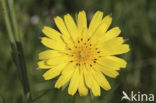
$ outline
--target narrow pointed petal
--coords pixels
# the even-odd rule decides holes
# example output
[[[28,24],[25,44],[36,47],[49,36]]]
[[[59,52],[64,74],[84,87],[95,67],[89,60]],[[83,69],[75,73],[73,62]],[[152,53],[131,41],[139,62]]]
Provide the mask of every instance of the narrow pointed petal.
[[[55,50],[46,50],[40,53],[39,54],[39,59],[46,60],[48,59],[57,57],[62,55],[64,55],[59,52]]]
[[[43,76],[45,80],[49,80],[54,78],[58,76],[58,74],[59,76],[61,72],[64,68],[66,64],[67,63],[62,63],[64,64],[61,64],[52,68],[43,74]]]
[[[94,96],[100,96],[101,94],[100,86],[98,84],[95,80],[93,77],[92,82],[91,90]]]
[[[39,61],[38,64],[38,68],[41,69],[49,69],[53,66],[46,65],[45,62],[47,61]]]
[[[120,74],[115,70],[114,70],[111,68],[107,66],[101,64],[97,64],[96,66],[98,70],[102,72],[109,77],[114,78],[115,78]]]
[[[114,56],[107,56],[103,58],[100,62],[100,64],[104,65],[108,67],[114,67],[115,70],[115,67],[117,71],[119,67],[119,70],[121,68],[125,68],[127,64],[127,63],[124,59]]]
[[[72,16],[68,14],[64,16],[65,23],[68,30],[73,40],[76,41],[78,36],[78,29],[72,17],[70,17]]]
[[[103,35],[101,39],[102,40],[106,41],[109,40],[110,40],[118,36],[120,36],[118,35],[122,32],[121,31],[119,27],[115,27],[111,29],[104,34]]]
[[[71,79],[68,89],[68,93],[73,96],[76,92],[78,88],[79,84],[79,77],[80,79],[79,69],[77,68],[75,68],[75,71]]]
[[[101,23],[102,22],[103,12],[99,11],[97,11],[94,15],[90,23],[89,28],[89,29],[88,33],[89,31],[88,35],[90,36],[94,34],[98,27]]]
[[[84,79],[83,72],[81,72],[80,77],[79,85],[78,89],[80,96],[86,96],[88,94],[88,90],[84,82],[85,82]]]
[[[85,83],[88,88],[91,88],[92,82],[92,78],[93,78],[91,74],[90,75],[90,71],[86,70],[86,68],[83,68],[84,75]]]
[[[69,37],[69,33],[67,28],[62,18],[61,18],[57,16],[54,20],[58,28],[62,34]]]
[[[99,86],[100,85],[103,89],[108,90],[112,89],[111,88],[111,87],[109,83],[105,77],[101,72],[97,71],[96,71],[92,69],[92,73],[95,79]]]
[[[50,27],[46,26],[44,26],[44,28],[42,30],[43,33],[50,38],[56,40],[60,39],[61,34],[54,29]]]
[[[81,11],[80,13],[79,11],[78,18],[77,23],[78,21],[77,25],[78,23],[78,29],[81,35],[84,29],[85,30],[87,27],[87,19],[85,11]]]
[[[115,38],[114,38],[110,40],[106,41],[102,41],[101,44],[102,44],[102,48],[105,48],[103,49],[108,48],[113,48],[118,46],[124,43],[126,41],[122,38],[124,37],[117,37]]]
[[[47,65],[54,66],[58,65],[62,63],[68,63],[69,62],[69,58],[66,56],[62,56],[64,55],[53,58],[49,59],[46,61]]]
[[[105,38],[103,38],[103,37],[110,26],[112,21],[112,18],[109,16],[107,16],[105,17],[104,18],[101,22],[101,23],[98,27],[96,31],[93,35],[92,39],[95,40],[101,40],[102,38],[102,42]]]
[[[59,88],[66,84],[68,81],[69,83],[69,81],[72,77],[75,69],[73,65],[74,64],[68,64],[63,70],[61,74],[61,78],[60,76],[55,85],[55,88]]]
[[[106,15],[102,21],[102,23],[99,28],[102,29],[100,31],[106,32],[110,26],[112,22],[112,18],[109,14],[107,17]]]
[[[128,44],[122,44],[114,47],[113,46],[109,47],[108,46],[103,49],[105,55],[117,55],[121,54],[126,53],[131,50],[130,49],[130,48]]]
[[[42,44],[43,44],[49,48],[57,50],[65,50],[65,48],[66,48],[64,43],[61,41],[56,41],[46,37],[42,37],[41,40]]]

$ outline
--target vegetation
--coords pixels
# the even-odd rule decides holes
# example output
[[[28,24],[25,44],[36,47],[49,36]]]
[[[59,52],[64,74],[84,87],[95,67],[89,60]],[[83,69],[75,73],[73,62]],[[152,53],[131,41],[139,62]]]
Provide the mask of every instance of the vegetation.
[[[156,0],[14,0],[14,6],[15,12],[10,8],[11,14],[13,11],[16,16],[18,27],[17,25],[18,30],[15,28],[13,29],[15,38],[19,30],[20,40],[17,36],[16,41],[18,41],[22,45],[25,59],[27,75],[29,81],[30,89],[30,94],[25,88],[23,92],[23,87],[21,81],[20,72],[16,68],[17,64],[13,58],[14,54],[10,44],[12,44],[11,38],[9,40],[8,30],[6,27],[4,12],[3,6],[0,6],[0,103],[25,103],[29,97],[31,103],[93,103],[115,103],[121,103],[122,91],[126,91],[129,95],[131,91],[144,93],[151,94],[149,93],[156,94],[156,53],[156,31],[155,27],[156,21]],[[73,17],[81,10],[86,10],[89,21],[90,20],[94,12],[98,10],[103,11],[105,15],[111,14],[113,18],[113,22],[111,27],[119,26],[122,31],[122,35],[127,41],[130,45],[131,50],[127,55],[122,55],[128,62],[127,69],[120,69],[120,75],[116,79],[112,79],[108,78],[112,88],[110,91],[106,91],[102,90],[102,96],[94,98],[90,95],[86,97],[81,97],[77,95],[73,97],[67,94],[67,88],[60,90],[54,88],[55,80],[45,81],[42,76],[45,70],[38,70],[37,64],[38,60],[38,53],[46,49],[40,42],[40,37],[44,36],[41,31],[44,25],[50,26],[56,29],[53,19],[57,16],[62,16],[67,13],[71,13]],[[1,1],[10,1],[8,0],[0,0]],[[13,22],[12,26],[16,27]],[[4,5],[0,1],[0,5]],[[24,83],[28,80],[24,79]],[[30,97],[31,92],[32,101]]]

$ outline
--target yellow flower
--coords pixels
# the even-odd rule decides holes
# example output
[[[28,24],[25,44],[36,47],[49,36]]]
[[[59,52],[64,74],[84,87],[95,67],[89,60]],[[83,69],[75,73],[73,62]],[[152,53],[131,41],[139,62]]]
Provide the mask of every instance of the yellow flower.
[[[82,11],[78,13],[77,21],[77,25],[74,21],[72,17],[68,14],[64,16],[64,20],[58,16],[54,20],[60,32],[59,32],[54,29],[50,27],[45,26],[42,31],[47,37],[42,37],[41,42],[47,47],[51,49],[44,51],[39,54],[40,61],[38,63],[39,68],[43,69],[47,69],[43,76],[45,80],[49,80],[59,76],[54,88],[60,88],[69,82],[68,93],[73,96],[78,90],[80,96],[86,96],[88,93],[88,88],[94,96],[100,96],[101,92],[100,87],[106,90],[110,90],[111,87],[105,76],[112,77],[110,78],[115,78],[119,75],[118,71],[121,68],[126,68],[126,61],[120,58],[115,56],[121,54],[128,52],[130,50],[128,44],[124,44],[124,40],[123,37],[118,37],[121,32],[120,27],[115,27],[109,30],[108,29],[113,19],[108,15],[103,18],[103,12],[97,11],[94,15],[88,27],[87,26],[86,12]]]

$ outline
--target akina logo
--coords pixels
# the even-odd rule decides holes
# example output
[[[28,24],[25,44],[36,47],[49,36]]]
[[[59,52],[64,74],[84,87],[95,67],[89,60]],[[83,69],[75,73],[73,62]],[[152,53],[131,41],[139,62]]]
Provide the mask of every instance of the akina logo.
[[[129,95],[124,91],[122,91],[123,97],[122,95],[121,101],[125,100],[132,101],[154,101],[155,97],[154,98],[154,94],[143,94],[139,91],[136,93],[135,94],[132,90],[130,95]]]

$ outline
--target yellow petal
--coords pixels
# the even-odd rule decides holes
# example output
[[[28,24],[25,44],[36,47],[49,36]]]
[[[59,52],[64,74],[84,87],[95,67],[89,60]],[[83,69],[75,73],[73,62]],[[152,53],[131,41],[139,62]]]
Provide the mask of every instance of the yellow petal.
[[[68,36],[69,38],[69,33],[63,20],[63,19],[57,16],[54,20],[58,28],[62,34]]]
[[[108,47],[108,46],[103,49],[105,55],[117,55],[125,53],[129,51],[130,49],[128,44],[122,44],[117,46],[116,46],[112,48],[113,47]],[[114,45],[115,45],[115,44],[114,43]]]
[[[109,49],[110,48],[114,48],[122,44],[123,42],[124,44],[124,40],[123,37],[117,37],[110,40],[106,41],[103,42],[101,46],[102,46],[104,50],[108,48]]]
[[[110,84],[109,83],[105,77],[101,72],[97,71],[96,72],[93,68],[92,70],[92,73],[95,79],[99,86],[100,85],[103,89],[108,90],[112,89],[111,88]]]
[[[114,69],[117,70],[121,68],[126,68],[127,63],[124,59],[114,56],[108,56],[104,57],[101,61],[101,64],[109,67],[114,67]],[[115,68],[116,68],[117,69],[115,69]]]
[[[55,50],[46,50],[40,53],[39,54],[39,59],[43,59],[41,60],[46,59],[55,58],[55,57],[63,55],[64,54],[62,54],[59,52]]]
[[[55,88],[59,88],[67,83],[71,78],[73,74],[75,69],[73,65],[74,64],[69,64],[63,69],[61,77],[60,76],[55,85]]]
[[[81,35],[83,31],[83,30],[87,28],[87,19],[85,11],[81,11],[80,13],[79,11],[78,18],[77,23],[78,21],[78,28]]]
[[[102,37],[106,34],[105,33],[111,24],[112,20],[113,19],[109,16],[107,16],[105,17],[104,18],[101,23],[98,27],[96,31],[93,35],[92,39],[98,41],[99,39],[103,41],[104,40],[106,39]]]
[[[100,96],[101,94],[100,86],[99,86],[95,80],[96,79],[92,79],[92,83],[91,90],[94,96]]]
[[[49,69],[53,66],[49,66],[45,64],[45,61],[39,61],[38,64],[38,68],[41,69]]]
[[[97,64],[95,68],[98,69],[100,69],[98,70],[104,73],[104,74],[112,78],[116,78],[119,74],[116,70],[114,70],[111,68],[107,66],[101,64]]]
[[[102,36],[101,40],[106,41],[118,36],[121,32],[121,31],[119,27],[115,27],[113,28],[108,31]]]
[[[42,44],[43,44],[49,48],[57,50],[65,50],[65,48],[66,48],[64,43],[61,41],[56,41],[49,38],[43,37],[41,39]]]
[[[60,88],[68,82],[69,82],[69,81],[72,76],[73,75],[61,75],[57,81],[55,85],[55,88]]]
[[[103,30],[103,32],[106,32],[110,26],[112,22],[112,18],[109,14],[107,17],[106,15],[102,21],[102,23],[99,28],[102,29],[99,31]]]
[[[61,36],[66,44],[67,44],[67,47],[71,45],[72,44],[71,40],[72,41],[71,37],[65,24],[65,23],[62,18],[58,17],[57,16],[54,20],[58,28],[63,35],[61,35]]]
[[[46,65],[50,65],[53,66],[58,65],[62,63],[66,63],[69,62],[69,58],[68,57],[64,55],[65,56],[59,56],[54,58],[48,59],[46,63],[48,64]]]
[[[71,36],[74,40],[76,40],[78,36],[78,29],[72,17],[68,14],[64,16],[65,23],[68,30]]]
[[[90,36],[95,33],[96,30],[101,23],[102,22],[103,12],[99,11],[97,11],[94,15],[90,23],[89,28],[89,29],[88,33],[89,31],[88,35]]]
[[[58,65],[47,71],[43,74],[43,76],[45,80],[49,80],[54,78],[58,76],[58,74],[59,76],[61,72],[64,68],[66,64],[67,63],[63,63],[63,64]]]
[[[88,28],[84,29],[80,38],[81,38],[83,39],[84,40],[80,42],[84,43],[88,42],[88,29],[86,29]]]
[[[80,76],[79,73],[79,69],[77,68],[75,68],[75,70],[70,82],[68,89],[68,93],[73,96],[76,92],[78,88],[79,84],[79,80]]]
[[[78,89],[80,96],[85,96],[89,93],[88,92],[87,86],[86,88],[84,81],[85,83],[84,79],[83,72],[80,73],[80,78],[79,85]]]
[[[82,68],[82,69],[84,73],[84,77],[86,86],[89,88],[91,88],[92,84],[92,80],[93,78],[89,70],[85,70],[88,68]]]
[[[50,27],[46,26],[44,26],[44,28],[42,30],[43,33],[50,38],[56,40],[60,39],[61,34],[54,29]]]
[[[77,68],[75,64],[73,63],[69,63],[66,68],[62,71],[62,75],[68,75],[68,73],[73,72],[74,72],[75,68]]]

